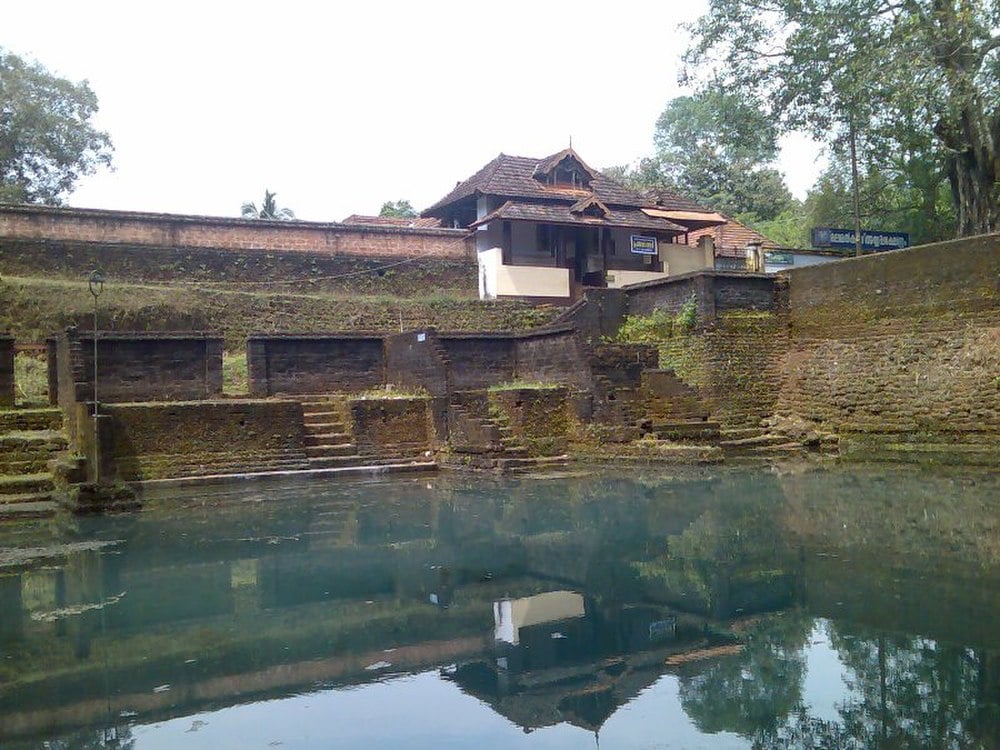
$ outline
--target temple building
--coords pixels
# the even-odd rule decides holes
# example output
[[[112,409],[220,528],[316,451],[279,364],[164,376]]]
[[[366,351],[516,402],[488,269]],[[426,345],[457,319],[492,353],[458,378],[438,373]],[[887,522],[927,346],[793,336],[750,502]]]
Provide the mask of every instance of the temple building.
[[[544,159],[499,155],[421,214],[425,218],[437,218],[444,227],[466,228],[474,232],[481,298],[514,297],[545,300],[571,300],[577,298],[584,287],[619,287],[714,266],[714,250],[710,240],[693,245],[688,243],[689,232],[726,223],[723,216],[674,195],[665,200],[642,196],[613,181],[588,166],[571,147],[566,149]]]

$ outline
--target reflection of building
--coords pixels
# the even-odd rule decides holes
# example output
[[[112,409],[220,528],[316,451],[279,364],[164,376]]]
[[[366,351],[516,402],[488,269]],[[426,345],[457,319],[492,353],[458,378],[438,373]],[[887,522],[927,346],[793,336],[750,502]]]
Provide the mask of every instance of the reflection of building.
[[[695,206],[662,206],[612,181],[586,165],[571,147],[544,159],[499,155],[423,213],[423,217],[440,219],[444,226],[469,228],[475,231],[481,297],[572,298],[582,286],[616,287],[713,266],[711,250],[686,244],[685,234],[693,228],[721,222],[719,217]]]
[[[553,591],[525,597],[494,602],[494,658],[466,662],[446,674],[465,691],[487,702],[493,709],[528,731],[565,722],[594,732],[617,710],[660,676],[665,655],[684,648],[685,642],[700,637],[699,629],[678,632],[676,617],[665,610],[653,606],[628,605],[602,609],[575,591]]]

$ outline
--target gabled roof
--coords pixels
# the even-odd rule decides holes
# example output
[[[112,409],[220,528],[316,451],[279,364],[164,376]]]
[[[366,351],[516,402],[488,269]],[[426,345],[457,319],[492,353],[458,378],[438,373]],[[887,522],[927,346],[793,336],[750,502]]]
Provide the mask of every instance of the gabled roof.
[[[573,162],[579,167],[593,180],[599,176],[599,173],[588,166],[571,147],[569,147],[539,162],[536,166],[532,176],[536,178],[542,178],[546,177],[561,164],[567,160]]]
[[[567,149],[544,159],[500,154],[469,178],[461,182],[443,198],[423,212],[422,216],[433,215],[449,205],[476,195],[484,194],[506,198],[521,198],[578,201],[592,192],[601,201],[608,206],[618,206],[639,207],[653,205],[651,200],[623,186],[592,170],[580,161],[581,165],[594,174],[589,189],[547,184],[535,178],[536,170],[553,161],[557,164],[567,156]]]
[[[435,218],[415,217],[395,217],[373,216],[351,214],[340,223],[350,225],[362,225],[393,226],[419,228],[436,228],[441,226],[440,220]]]
[[[570,212],[576,214],[588,214],[598,216],[605,217],[610,213],[610,209],[601,201],[595,195],[591,194],[583,198],[569,208]]]
[[[684,227],[664,219],[649,217],[639,209],[626,207],[609,209],[604,217],[572,212],[570,207],[563,204],[525,202],[508,200],[491,213],[469,226],[473,227],[498,219],[540,222],[551,224],[602,226],[641,229],[673,236],[687,231]]]
[[[745,257],[745,247],[751,243],[760,243],[763,248],[768,250],[779,249],[778,245],[755,230],[733,219],[727,217],[725,224],[691,232],[688,236],[688,243],[696,246],[699,239],[704,236],[711,236],[715,242],[715,252],[716,256],[739,257]]]

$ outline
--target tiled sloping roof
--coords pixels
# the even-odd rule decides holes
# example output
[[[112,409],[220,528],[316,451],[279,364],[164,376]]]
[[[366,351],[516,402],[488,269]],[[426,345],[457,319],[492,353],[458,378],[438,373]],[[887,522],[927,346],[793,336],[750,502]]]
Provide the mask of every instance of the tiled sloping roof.
[[[650,191],[649,195],[658,206],[670,210],[689,211],[698,212],[713,213],[715,210],[699,204],[693,200],[669,190],[661,189],[659,190]]]
[[[751,228],[733,219],[727,217],[727,224],[693,231],[688,236],[688,244],[696,245],[701,236],[712,236],[715,241],[715,252],[716,256],[744,257],[747,244],[758,241],[764,249],[779,249],[778,245]]]
[[[664,219],[657,219],[648,216],[638,209],[622,208],[610,208],[605,218],[572,213],[567,205],[541,204],[507,201],[497,209],[471,226],[483,224],[495,219],[517,220],[543,222],[553,224],[620,227],[641,229],[674,235],[686,231],[683,227]]]
[[[457,185],[450,193],[423,212],[424,216],[447,205],[479,193],[511,198],[529,198],[577,201],[591,191],[561,186],[547,185],[533,177],[536,166],[553,158],[540,159],[529,157],[508,156],[502,153],[471,177]],[[622,186],[599,173],[591,183],[591,189],[601,201],[608,205],[639,207],[651,205],[651,200]]]
[[[362,224],[366,225],[393,226],[421,228],[436,228],[441,226],[440,220],[432,217],[393,217],[371,216],[352,214],[340,223],[354,225]]]

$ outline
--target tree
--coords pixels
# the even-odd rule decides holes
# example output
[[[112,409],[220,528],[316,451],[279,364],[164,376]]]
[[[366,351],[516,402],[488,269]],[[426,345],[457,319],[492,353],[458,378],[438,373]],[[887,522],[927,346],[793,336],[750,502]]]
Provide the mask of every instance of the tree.
[[[86,81],[75,83],[53,75],[37,62],[27,61],[0,48],[0,201],[40,203],[59,205],[72,190],[80,177],[94,173],[99,166],[110,166],[113,148],[109,134],[95,128],[91,121],[98,109],[97,98]]]
[[[791,206],[793,199],[781,175],[772,165],[777,153],[776,130],[759,110],[732,96],[710,92],[695,96],[684,96],[671,100],[657,121],[654,137],[656,158],[642,160],[636,170],[618,168],[621,178],[637,187],[672,189],[700,203],[729,215],[751,220],[772,220]]]
[[[279,208],[276,203],[276,194],[265,189],[265,195],[260,209],[252,202],[243,202],[241,209],[242,218],[264,220],[294,220],[295,216],[293,210],[286,208]]]
[[[388,201],[382,204],[379,215],[381,217],[410,218],[414,218],[419,215],[408,200],[398,200],[396,201]]]
[[[965,235],[991,231],[1000,225],[998,162],[1000,151],[1000,99],[995,95],[1000,82],[1000,0],[898,0],[826,0],[822,2],[795,0],[711,0],[710,11],[693,27],[693,43],[686,55],[686,79],[705,90],[759,103],[777,131],[806,130],[841,154],[854,142],[877,163],[882,155],[903,153],[915,140],[928,143],[950,186],[958,234]]]

